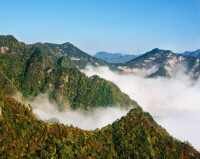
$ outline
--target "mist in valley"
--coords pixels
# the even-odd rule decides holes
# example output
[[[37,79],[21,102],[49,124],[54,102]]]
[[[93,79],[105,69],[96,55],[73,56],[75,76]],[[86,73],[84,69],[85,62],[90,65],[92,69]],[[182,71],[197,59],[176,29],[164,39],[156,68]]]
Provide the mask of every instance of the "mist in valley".
[[[38,118],[47,122],[53,122],[57,121],[64,124],[71,125],[71,124],[76,127],[78,127],[84,130],[93,130],[97,128],[101,128],[108,125],[109,124],[111,124],[116,120],[124,116],[129,112],[131,108],[127,109],[118,107],[118,106],[113,107],[101,108],[97,108],[93,110],[87,111],[82,109],[72,110],[59,111],[58,107],[56,104],[52,103],[48,100],[48,96],[44,94],[40,94],[34,101],[30,102],[31,106],[33,107],[33,111],[38,117]]]
[[[200,136],[199,138],[200,130],[200,80],[195,81],[191,79],[189,75],[184,74],[185,68],[180,66],[171,71],[171,78],[145,78],[145,76],[151,72],[154,72],[156,68],[148,70],[143,70],[138,74],[131,74],[121,75],[110,71],[107,67],[103,67],[95,68],[89,66],[84,70],[82,70],[86,75],[91,76],[95,74],[101,77],[111,81],[115,83],[123,92],[129,95],[131,99],[136,100],[139,105],[146,111],[150,113],[158,123],[162,126],[174,137],[182,141],[189,141],[196,149],[200,150]]]
[[[190,76],[183,74],[184,71],[179,69],[171,73],[171,78],[145,78],[146,75],[156,70],[156,67],[149,70],[144,70],[137,74],[125,74],[123,75],[113,72],[106,67],[102,67],[96,68],[89,66],[86,69],[82,70],[87,76],[97,75],[113,82],[125,93],[129,95],[134,100],[146,111],[150,113],[158,123],[162,126],[174,137],[182,141],[189,141],[196,149],[200,150],[200,136],[199,138],[200,130],[200,97],[200,80],[195,81],[191,80]],[[34,101],[30,102],[33,108],[34,113],[38,116],[38,118],[48,122],[54,121],[58,121],[61,123],[81,128],[85,130],[93,130],[97,128],[101,128],[110,124],[124,116],[129,112],[131,108],[125,109],[116,106],[105,108],[98,108],[91,111],[79,110],[68,110],[60,112],[56,104],[51,103],[48,99],[47,95],[43,94],[37,97]]]

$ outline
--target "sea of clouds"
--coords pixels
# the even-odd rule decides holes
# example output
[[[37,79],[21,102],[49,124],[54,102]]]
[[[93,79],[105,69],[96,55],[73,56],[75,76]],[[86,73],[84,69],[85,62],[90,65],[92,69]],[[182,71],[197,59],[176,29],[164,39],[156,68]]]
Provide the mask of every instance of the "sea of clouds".
[[[183,73],[185,69],[180,67],[180,66],[176,69],[171,72],[171,78],[145,78],[146,74],[151,72],[153,70],[145,71],[147,70],[142,71],[138,74],[130,74],[122,75],[113,72],[106,67],[94,68],[89,66],[84,70],[82,70],[86,75],[91,76],[95,74],[101,77],[111,81],[115,83],[123,92],[129,95],[132,99],[136,100],[139,105],[146,111],[150,113],[158,123],[162,126],[174,137],[183,141],[189,141],[196,149],[200,150],[200,136],[199,138],[200,130],[200,80],[194,81],[190,76]],[[152,69],[155,71],[155,68]]]
[[[146,75],[156,70],[156,68],[141,71],[137,74],[119,74],[110,70],[106,67],[102,67],[96,68],[89,66],[86,69],[82,70],[87,76],[97,75],[113,82],[125,93],[129,95],[133,99],[146,111],[150,113],[158,123],[162,126],[174,137],[182,141],[189,141],[196,149],[200,150],[200,136],[199,138],[200,130],[200,81],[191,80],[190,76],[184,74],[182,68],[171,72],[171,78],[145,78]],[[38,96],[34,101],[30,102],[33,108],[34,113],[42,120],[46,121],[52,118],[56,118],[62,123],[79,127],[85,130],[93,130],[97,128],[101,128],[112,123],[116,120],[127,114],[130,109],[124,109],[117,107],[99,108],[91,111],[77,110],[68,110],[60,112],[55,104],[49,102],[47,95],[43,94]]]

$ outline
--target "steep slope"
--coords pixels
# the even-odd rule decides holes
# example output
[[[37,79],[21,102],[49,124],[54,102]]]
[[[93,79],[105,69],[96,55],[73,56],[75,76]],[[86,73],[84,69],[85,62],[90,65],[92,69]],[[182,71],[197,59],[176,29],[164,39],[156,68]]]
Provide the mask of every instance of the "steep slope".
[[[14,37],[10,39],[3,36],[4,43],[1,47],[6,47],[9,49],[5,52],[0,52],[0,64],[1,62],[0,70],[26,98],[30,99],[34,99],[38,95],[42,93],[48,93],[50,100],[55,100],[61,109],[70,108],[76,108],[80,107],[85,109],[89,109],[94,107],[119,106],[126,106],[135,105],[135,102],[130,99],[127,95],[122,93],[118,87],[113,83],[100,78],[96,76],[89,78],[84,74],[79,71],[75,66],[75,64],[70,61],[68,56],[63,56],[55,58],[46,53],[39,49],[34,46],[27,46],[24,44],[20,51],[14,50],[13,52],[12,47],[15,42],[20,46],[23,44],[15,41]],[[7,51],[12,50],[9,52]]]
[[[8,79],[8,78],[4,73],[0,72],[0,88],[6,91],[5,92],[5,93],[10,95],[14,95],[19,93],[19,92],[12,82]]]
[[[100,130],[97,129],[93,131],[84,131],[78,128],[74,128],[73,126],[69,126],[57,123],[50,125],[39,120],[37,120],[29,105],[23,105],[11,98],[5,96],[0,89],[0,154],[2,158],[156,158],[169,158],[173,159],[188,158],[200,158],[200,154],[187,142],[184,143],[177,140],[172,137],[162,128],[155,122],[149,114],[144,112],[139,108],[131,110],[126,116],[115,122],[111,125],[107,126]]]
[[[94,57],[104,60],[108,62],[115,63],[124,63],[129,61],[137,57],[136,55],[123,54],[119,53],[113,53],[103,52],[99,52],[95,54]]]
[[[1,53],[12,53],[10,52],[17,53],[15,52],[21,53],[23,49],[24,45],[24,44],[19,42],[16,38],[11,35],[6,35],[8,36],[2,35],[0,35],[0,47],[1,47],[0,49]]]
[[[200,73],[200,59],[196,57],[185,56],[181,55],[177,55],[174,53],[168,50],[165,50],[155,49],[149,52],[124,64],[118,64],[118,69],[120,69],[126,72],[137,72],[143,69],[150,69],[155,66],[158,67],[159,73],[168,75],[172,72],[178,68],[182,68],[185,73],[193,73],[194,78],[195,77],[199,77]],[[161,70],[165,71],[162,73]]]
[[[162,67],[158,67],[160,68],[155,72],[151,74],[148,76],[147,77],[151,78],[164,77],[170,77],[170,75],[165,67],[161,66]]]

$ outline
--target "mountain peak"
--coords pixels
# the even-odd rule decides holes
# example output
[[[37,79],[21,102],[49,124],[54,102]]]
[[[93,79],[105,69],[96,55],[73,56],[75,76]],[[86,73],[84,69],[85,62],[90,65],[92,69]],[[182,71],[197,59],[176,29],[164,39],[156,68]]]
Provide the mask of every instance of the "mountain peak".
[[[19,43],[19,41],[12,35],[0,35],[0,45],[4,46],[5,45],[9,46],[14,43]]]
[[[162,51],[162,50],[158,48],[155,48],[151,51]]]
[[[73,44],[69,42],[66,42],[60,45],[64,46],[75,46]]]
[[[157,53],[157,52],[161,53],[172,52],[171,50],[165,50],[157,48],[154,49],[149,52],[153,52]]]
[[[14,53],[22,51],[23,45],[25,45],[21,43],[12,35],[0,35],[0,52],[4,54],[10,52],[10,53],[12,52]]]
[[[7,35],[0,35],[0,38],[4,38],[16,41],[18,41],[13,35],[9,34]]]

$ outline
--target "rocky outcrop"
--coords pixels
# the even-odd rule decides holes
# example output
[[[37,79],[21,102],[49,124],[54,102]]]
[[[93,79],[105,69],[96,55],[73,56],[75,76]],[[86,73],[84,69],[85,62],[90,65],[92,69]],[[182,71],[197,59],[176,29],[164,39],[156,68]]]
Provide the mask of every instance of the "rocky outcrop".
[[[1,47],[0,51],[1,49],[1,53],[3,53],[3,54],[7,52],[9,49],[8,47]]]

